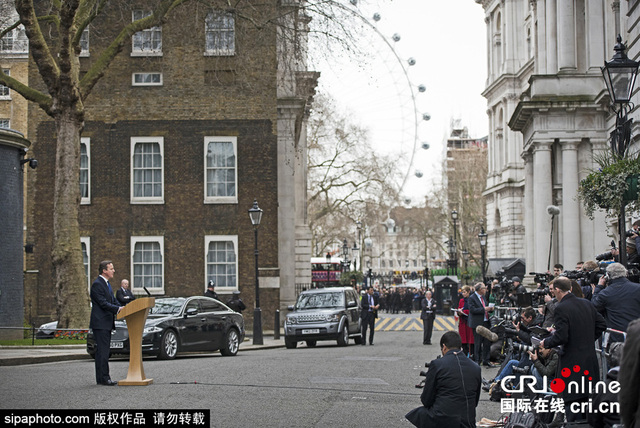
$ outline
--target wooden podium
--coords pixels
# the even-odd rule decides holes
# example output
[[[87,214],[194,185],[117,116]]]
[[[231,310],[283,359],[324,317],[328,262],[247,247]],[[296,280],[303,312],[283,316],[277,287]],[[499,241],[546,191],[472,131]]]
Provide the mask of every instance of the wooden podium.
[[[130,356],[127,379],[118,381],[118,385],[122,385],[126,386],[133,385],[148,385],[152,383],[154,379],[146,379],[144,371],[142,357],[142,337],[146,319],[150,309],[155,305],[155,297],[145,297],[134,300],[126,305],[117,315],[117,319],[125,319],[127,326],[129,337]]]

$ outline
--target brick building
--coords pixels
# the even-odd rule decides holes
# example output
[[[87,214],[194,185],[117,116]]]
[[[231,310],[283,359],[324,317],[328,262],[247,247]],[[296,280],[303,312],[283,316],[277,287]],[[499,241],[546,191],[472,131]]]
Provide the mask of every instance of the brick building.
[[[298,25],[307,25],[305,20],[283,11],[299,2],[273,0],[241,9],[209,9],[194,3],[176,10],[165,24],[133,35],[132,42],[113,63],[85,102],[86,116],[82,138],[80,223],[88,286],[97,273],[97,264],[104,259],[112,259],[116,270],[115,284],[127,277],[135,294],[144,294],[143,285],[155,296],[181,296],[203,294],[210,279],[216,282],[216,290],[224,302],[236,289],[250,309],[254,303],[254,233],[248,214],[255,198],[264,212],[259,230],[260,297],[264,324],[270,326],[275,310],[292,303],[295,283],[310,279],[310,266],[305,270],[294,262],[310,258],[304,196],[306,162],[304,125],[318,74],[304,71],[304,62],[291,59],[299,52],[290,51],[284,39],[287,32],[276,25],[254,25],[277,16],[286,16]],[[34,142],[32,150],[40,165],[29,184],[27,240],[34,244],[34,253],[26,260],[25,301],[42,320],[55,317],[54,274],[50,259],[52,243],[52,202],[55,150],[55,124],[36,106],[29,106],[29,132]],[[82,73],[115,36],[116,20],[142,18],[147,12],[142,1],[133,3],[130,10],[111,10],[95,22],[83,37],[80,59]],[[32,66],[30,79],[40,79]],[[251,309],[244,313],[250,327]]]

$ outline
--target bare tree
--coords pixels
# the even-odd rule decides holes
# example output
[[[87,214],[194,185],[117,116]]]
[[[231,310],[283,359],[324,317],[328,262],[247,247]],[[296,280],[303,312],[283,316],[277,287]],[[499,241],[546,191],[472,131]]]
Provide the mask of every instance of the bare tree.
[[[320,95],[316,97],[308,129],[309,159],[309,179],[308,183],[309,221],[317,254],[321,254],[352,232],[356,220],[365,218],[374,222],[382,219],[386,209],[397,199],[397,190],[394,185],[397,172],[391,159],[379,155],[374,152],[367,138],[367,131],[351,123],[346,115],[338,113],[331,99],[325,95]]]

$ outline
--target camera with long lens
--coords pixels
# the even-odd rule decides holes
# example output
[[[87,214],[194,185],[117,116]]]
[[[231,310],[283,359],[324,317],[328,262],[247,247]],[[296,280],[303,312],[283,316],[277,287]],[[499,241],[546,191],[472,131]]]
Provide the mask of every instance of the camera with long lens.
[[[639,234],[639,232],[632,229],[625,232],[625,236],[628,238],[634,235],[635,234]]]
[[[517,343],[513,343],[513,348],[514,352],[534,352],[536,348],[537,347],[526,345],[526,344],[515,342]]]
[[[427,379],[422,379],[419,383],[414,386],[417,388],[424,388],[426,380]],[[419,375],[423,377],[426,377],[428,372],[428,370],[422,370],[424,371],[420,371]],[[428,369],[430,366],[430,362],[426,362],[424,366]],[[440,354],[436,359],[437,359],[441,358]]]
[[[597,255],[595,257],[597,261],[610,260],[614,258],[612,252],[610,251]]]

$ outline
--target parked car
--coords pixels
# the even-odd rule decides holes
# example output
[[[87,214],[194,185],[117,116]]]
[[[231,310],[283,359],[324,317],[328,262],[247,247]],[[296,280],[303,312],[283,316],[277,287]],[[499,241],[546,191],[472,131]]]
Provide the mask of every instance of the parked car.
[[[296,304],[288,307],[291,313],[287,314],[284,325],[285,343],[287,348],[296,348],[298,341],[305,341],[308,347],[314,347],[318,340],[337,340],[338,346],[346,346],[350,337],[354,339],[356,344],[361,344],[361,324],[359,298],[355,290],[350,287],[332,287],[304,291],[299,295]]]
[[[188,297],[158,298],[148,316],[144,327],[142,343],[142,353],[156,356],[161,359],[172,359],[180,352],[220,350],[223,356],[233,356],[237,354],[240,343],[244,340],[245,332],[244,320],[241,314],[234,311],[216,299],[200,296]],[[129,339],[125,320],[116,320],[116,329],[112,332],[110,350],[112,354],[129,354]],[[95,340],[90,329],[87,338],[87,352],[92,356],[96,355]]]

